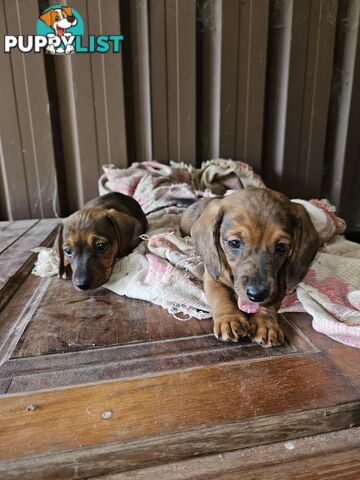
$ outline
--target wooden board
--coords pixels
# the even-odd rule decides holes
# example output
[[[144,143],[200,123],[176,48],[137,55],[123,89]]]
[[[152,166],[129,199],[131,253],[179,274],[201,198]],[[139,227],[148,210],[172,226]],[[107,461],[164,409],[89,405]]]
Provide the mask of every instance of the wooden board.
[[[97,477],[95,480],[137,480],[151,478],[159,480],[238,480],[240,472],[246,471],[246,480],[278,480],[295,478],[299,480],[327,480],[331,478],[351,480],[359,478],[360,466],[360,428],[355,428],[351,430],[342,431],[302,438],[294,441],[280,442],[270,445],[249,448],[226,453],[206,456],[163,465]]]
[[[360,425],[360,352],[335,342],[312,330],[310,316],[303,314],[282,314],[281,322],[286,334],[286,343],[282,348],[264,349],[245,339],[236,344],[219,343],[211,333],[211,321],[178,321],[161,308],[149,303],[118,296],[102,288],[94,292],[77,292],[70,282],[52,278],[41,279],[30,274],[35,256],[28,250],[38,245],[51,243],[57,220],[43,220],[27,225],[12,225],[13,236],[9,235],[9,222],[0,226],[0,235],[2,275],[0,279],[1,302],[0,319],[0,478],[80,478],[136,469],[239,449],[339,430]]]

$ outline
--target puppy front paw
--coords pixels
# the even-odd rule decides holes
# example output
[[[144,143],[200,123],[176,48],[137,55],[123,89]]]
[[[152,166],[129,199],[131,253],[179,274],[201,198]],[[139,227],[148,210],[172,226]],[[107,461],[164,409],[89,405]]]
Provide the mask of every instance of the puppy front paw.
[[[269,347],[276,347],[281,346],[284,342],[284,334],[278,323],[277,319],[270,317],[260,314],[254,314],[249,316],[250,329],[250,333],[252,341],[266,348]]]
[[[56,53],[54,45],[48,45],[46,48],[46,52],[52,55],[56,55],[54,54]]]
[[[59,273],[58,278],[61,279],[59,278],[66,280],[71,280],[72,278],[72,270],[69,264],[64,266],[64,270],[61,276]]]
[[[247,317],[243,314],[235,312],[235,313],[220,315],[222,316],[215,316],[213,329],[215,337],[220,340],[224,341],[228,341],[237,342],[240,337],[248,336],[250,329],[249,323]]]
[[[74,51],[74,46],[72,45],[67,45],[65,50],[65,54],[68,55]]]

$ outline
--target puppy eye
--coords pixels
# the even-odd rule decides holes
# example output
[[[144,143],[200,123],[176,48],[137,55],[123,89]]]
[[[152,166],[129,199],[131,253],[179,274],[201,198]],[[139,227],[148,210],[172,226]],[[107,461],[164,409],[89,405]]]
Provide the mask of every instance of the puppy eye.
[[[59,15],[56,15],[55,18],[55,20],[59,20],[60,19]]]
[[[228,240],[228,245],[233,249],[238,249],[242,247],[243,246],[243,242],[239,239]]]
[[[95,244],[95,247],[97,251],[102,252],[106,250],[108,246],[108,244],[104,242],[99,242]]]
[[[289,248],[288,244],[281,242],[280,242],[276,245],[275,249],[276,253],[283,254],[287,252]]]
[[[64,252],[66,256],[71,257],[72,255],[72,250],[69,248],[67,247],[63,249]]]

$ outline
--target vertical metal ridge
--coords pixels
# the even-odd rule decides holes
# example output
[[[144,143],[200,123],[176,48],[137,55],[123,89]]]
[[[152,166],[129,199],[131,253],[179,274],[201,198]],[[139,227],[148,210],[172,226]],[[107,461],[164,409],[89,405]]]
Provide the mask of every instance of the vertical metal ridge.
[[[210,153],[209,158],[218,158],[220,155],[220,109],[221,75],[221,44],[222,22],[222,0],[217,0],[215,4],[215,16],[217,23],[214,34],[212,38],[212,47],[214,50],[213,56],[214,56],[212,72],[214,80],[211,91],[212,103],[211,107],[212,111],[211,132],[212,139],[210,147]]]
[[[69,200],[69,205],[70,211],[74,211],[84,204],[85,200],[81,176],[79,136],[76,111],[76,100],[74,88],[73,70],[70,56],[58,57],[55,67],[56,73],[59,79],[59,96],[61,107],[62,127],[64,150],[68,189],[71,193]]]
[[[168,163],[170,158],[169,147],[169,117],[168,94],[169,87],[168,82],[168,59],[167,44],[166,40],[167,36],[166,7],[166,0],[149,0],[149,32],[150,54],[150,75],[151,93],[152,137],[153,158],[159,162]]]
[[[175,0],[175,17],[176,47],[175,51],[176,57],[176,77],[175,75],[176,83],[176,112],[177,120],[176,125],[177,125],[176,148],[177,154],[176,158],[179,160],[181,159],[181,155],[180,142],[181,135],[180,112],[180,95],[179,74],[180,70],[179,53],[179,4],[178,0]]]
[[[184,161],[192,164],[196,164],[196,4],[195,0],[168,0],[166,8],[167,74],[168,86],[168,113],[169,135],[169,152],[170,160]]]
[[[223,2],[223,8],[222,17],[223,21],[221,49],[221,101],[220,124],[220,156],[243,160],[259,170],[261,166],[263,139],[265,96],[266,66],[268,33],[269,1],[246,0],[242,2],[232,1]]]
[[[248,28],[247,43],[246,56],[245,87],[244,110],[243,139],[242,146],[240,142],[240,150],[238,147],[238,142],[239,138],[236,134],[236,145],[237,157],[242,158],[251,163],[254,167],[258,167],[261,162],[261,157],[255,156],[250,152],[249,143],[249,137],[251,134],[250,129],[251,113],[250,111],[252,96],[251,86],[252,80],[255,76],[252,67],[254,58],[257,54],[253,48],[253,37],[259,34],[256,27],[254,27],[255,16],[253,15],[253,11],[256,6],[254,0],[249,0],[248,5],[248,13],[247,17],[248,23]],[[262,94],[259,90],[258,95]],[[260,14],[257,11],[257,16]],[[240,20],[241,18],[241,11],[240,13]]]
[[[274,188],[279,189],[284,166],[284,153],[286,122],[286,110],[288,90],[291,37],[293,6],[293,1],[289,2],[285,0],[282,0],[275,4],[272,4],[272,8],[270,16],[270,31],[269,68],[271,68],[271,73],[268,80],[268,89],[267,96],[268,100],[266,124],[266,142],[264,152],[263,168],[266,180]]]
[[[310,167],[310,160],[312,144],[313,134],[314,119],[314,115],[311,115],[309,125],[309,134],[306,153],[305,179],[308,179],[309,175]],[[318,70],[316,67],[315,71],[313,84],[311,86],[311,111],[314,112],[316,90],[316,86],[318,78]],[[315,63],[318,66],[320,47],[320,43],[321,31],[319,27],[316,34]],[[319,22],[321,23],[323,20],[323,13],[324,9],[323,0],[320,0],[320,4],[319,6],[320,10],[319,15]]]
[[[97,168],[100,173],[102,165],[112,163],[121,167],[127,166],[127,154],[124,100],[122,57],[123,53],[122,48],[119,54],[98,54],[90,55],[91,93],[93,97],[93,107],[94,125],[97,143]],[[108,0],[106,9],[101,8],[101,1],[97,0],[96,8],[90,8],[87,2],[89,30],[95,35],[101,35],[111,32],[115,33],[120,32],[120,8],[117,0]]]
[[[95,126],[96,136],[95,136],[98,164],[99,170],[100,168],[100,163],[99,163],[101,155],[99,143],[99,127],[96,112],[96,107],[97,107],[95,98],[94,97],[93,106],[94,122]],[[91,80],[92,90],[95,91],[95,85],[94,72],[95,68],[94,65],[93,60],[94,59],[90,58],[90,76]],[[112,163],[108,161],[107,161],[106,163]],[[106,127],[106,123],[105,121],[105,125]]]
[[[337,2],[326,2],[322,0],[316,3],[311,3],[309,30],[309,41],[307,63],[307,75],[304,81],[305,86],[304,101],[305,114],[303,120],[304,125],[302,135],[298,176],[302,185],[306,185],[307,195],[317,197],[321,194],[325,161],[326,135],[329,106],[336,28]]]
[[[26,104],[28,113],[29,121],[29,127],[31,138],[31,145],[34,162],[33,161],[34,166],[36,182],[36,187],[38,199],[41,199],[40,179],[39,172],[38,163],[38,159],[35,141],[33,117],[29,95],[29,88],[27,72],[24,55],[21,55],[21,61],[24,79],[25,94],[26,100]],[[19,2],[20,1],[16,0],[15,5],[16,3],[17,19],[19,33],[23,31],[21,27],[21,16],[19,6]],[[39,202],[39,209],[40,217],[43,218],[44,216],[44,212],[41,200]],[[28,196],[29,196],[29,190],[28,179],[26,183],[27,183]],[[24,145],[22,146],[22,151],[25,152]],[[23,162],[25,162],[24,155],[23,157]],[[26,173],[26,167],[25,170]]]
[[[1,131],[0,133],[0,221],[7,220],[13,220],[12,207],[10,200],[10,193],[6,168],[6,162],[4,154],[1,136]]]
[[[328,3],[293,0],[290,11],[285,16],[285,2],[278,11],[275,7],[272,16],[270,50],[270,67],[267,113],[267,128],[265,140],[266,151],[265,172],[269,186],[276,188],[291,196],[299,196],[306,198],[320,195],[322,180],[330,83],[332,67],[336,12],[337,6],[332,1]]]
[[[248,73],[244,67],[244,64],[248,64],[248,60],[246,57],[243,65],[241,52],[242,46],[245,42],[249,40],[249,36],[247,30],[242,28],[243,16],[245,19],[244,11],[249,3],[249,0],[243,2],[239,2],[238,20],[237,27],[238,34],[236,56],[236,82],[235,89],[236,87],[235,100],[235,119],[233,139],[234,142],[232,158],[244,161],[248,161],[244,154],[244,150],[241,146],[245,131],[244,126],[244,122],[242,120],[243,110],[241,106],[241,102],[243,97],[242,92],[243,85],[241,83],[242,75]],[[249,23],[245,21],[246,26],[248,27]],[[246,114],[246,108],[245,110],[245,116]],[[247,84],[245,84],[246,89]]]
[[[309,71],[309,59],[310,39],[310,30],[312,18],[311,17],[311,0],[307,5],[307,10],[304,15],[307,20],[305,27],[306,34],[305,37],[305,42],[306,48],[303,57],[303,64],[301,88],[298,88],[298,92],[301,97],[301,101],[298,114],[301,120],[299,124],[297,137],[298,145],[297,143],[296,167],[294,170],[294,179],[299,179],[299,175],[305,165],[302,165],[302,141],[304,137],[304,132],[306,128],[305,122],[307,122],[309,118],[305,118],[306,86],[307,87],[306,77]],[[293,37],[296,27],[294,18],[293,25]],[[310,89],[314,88],[314,84],[312,82]],[[306,148],[309,148],[309,144],[306,142]],[[294,0],[296,4],[300,0]],[[296,16],[296,10],[293,15]],[[292,59],[294,54],[293,52]]]
[[[73,212],[82,206],[86,202],[98,194],[97,181],[100,171],[100,162],[97,150],[97,143],[99,136],[99,131],[96,127],[96,115],[93,108],[95,95],[93,77],[91,69],[91,54],[86,53],[70,55],[56,56],[52,59],[55,65],[55,71],[58,80],[57,84],[60,115],[60,125],[64,150],[64,158],[66,177],[69,211]],[[89,32],[90,13],[87,19],[87,2],[83,0],[73,0],[72,5],[84,19],[85,25],[85,32]]]
[[[360,201],[360,177],[359,158],[360,144],[358,122],[360,111],[360,96],[358,87],[360,79],[360,30],[359,26],[360,18],[360,2],[353,0],[341,4],[338,21],[337,42],[334,64],[334,73],[332,85],[332,104],[328,132],[328,143],[326,153],[328,157],[324,189],[334,204],[340,207],[340,213],[345,216],[351,228],[360,228],[360,215],[358,208]]]
[[[100,160],[101,154],[100,149],[99,130],[100,126],[98,121],[96,112],[97,104],[95,94],[95,73],[94,56],[91,56],[89,64],[90,70],[90,74],[92,90],[94,92],[93,105],[93,112],[95,128],[96,133],[95,137],[98,165],[99,171],[101,167]],[[100,28],[101,26],[101,12],[99,6],[99,0],[96,1],[97,8],[97,17],[99,20]],[[89,7],[88,3],[86,3],[86,7],[87,25],[90,26],[90,22]],[[106,129],[106,114],[104,123]],[[109,160],[105,163],[110,163]]]
[[[233,0],[226,0],[222,5],[222,23],[221,46],[221,81],[220,114],[220,149],[219,156],[231,158],[235,158],[236,137],[237,127],[237,116],[239,73],[239,58],[238,53],[240,46],[240,33],[239,29],[240,21],[240,2]]]
[[[109,117],[108,100],[106,84],[105,63],[105,59],[103,55],[101,55],[101,70],[104,101],[104,107],[105,113],[104,111],[105,121],[105,127],[107,158],[107,164],[112,163],[110,148],[110,140],[109,121]],[[97,4],[97,8],[99,16],[99,20],[100,30],[104,33],[103,23],[102,10],[100,4],[100,0],[98,0]]]
[[[21,129],[19,123],[20,116],[19,115],[19,105],[16,97],[15,80],[13,60],[13,55],[12,52],[9,56],[9,62],[11,83],[10,86],[14,104],[14,115],[17,122],[17,128],[19,144],[17,147],[19,147],[18,163],[21,163],[22,169],[16,172],[23,183],[23,195],[20,195],[20,200],[24,203],[19,211],[26,212],[30,219],[31,217],[31,210],[29,198],[29,187],[27,179],[27,174],[25,166],[23,142]],[[7,10],[4,2],[3,2],[5,29],[7,33],[9,30],[7,15]],[[10,202],[10,198],[13,197],[15,192],[10,191],[13,189],[7,188],[7,194],[12,196],[8,198],[8,203],[14,208],[14,201]],[[10,219],[14,219],[12,212],[8,212]],[[12,186],[14,187],[17,183],[12,178]],[[17,205],[17,209],[19,210],[20,205]]]
[[[132,52],[134,87],[135,132],[137,161],[148,161],[152,159],[151,109],[150,82],[149,47],[148,12],[148,5],[147,0],[132,0],[130,5],[132,40]]]
[[[248,143],[249,106],[250,102],[250,87],[251,69],[250,71],[251,66],[252,42],[253,13],[253,0],[249,0],[249,31],[248,38],[247,59],[246,82],[245,108],[244,136],[244,142],[243,149],[242,158],[246,158],[248,157],[247,153],[248,151],[247,147]]]
[[[170,138],[169,129],[170,131],[169,124],[169,103],[168,99],[169,91],[169,77],[168,73],[169,69],[168,60],[169,62],[169,56],[167,39],[168,35],[167,26],[167,12],[166,1],[168,0],[163,0],[164,4],[164,14],[163,18],[164,24],[164,42],[165,52],[164,57],[165,73],[164,78],[165,76],[165,94],[166,98],[165,100],[166,122],[166,150],[165,150],[167,154],[166,163],[170,162]]]
[[[6,171],[7,171],[6,164],[7,163],[4,155],[2,139],[1,130],[1,116],[0,119],[0,221],[8,219],[12,221],[12,211],[10,199],[10,194],[8,181],[9,181]],[[8,31],[6,25],[5,10],[4,1],[2,0],[0,3],[0,27],[3,27],[3,31],[6,35]],[[0,91],[4,90],[2,86],[1,69],[0,71]],[[4,71],[4,66],[1,65],[1,57],[0,59],[0,64]],[[1,99],[2,95],[0,95],[0,107],[1,105]]]
[[[55,171],[55,163],[48,106],[49,101],[43,59],[42,55],[27,55],[18,51],[14,51],[9,54],[2,55],[2,90],[4,94],[2,101],[7,103],[6,110],[7,114],[5,124],[1,125],[2,135],[2,149],[6,164],[2,164],[12,188],[7,189],[10,198],[7,203],[13,211],[7,213],[14,218],[55,216],[56,210],[54,206],[57,201],[57,179]],[[38,3],[32,0],[27,2],[27,12],[22,11],[18,1],[5,4],[7,9],[3,11],[4,31],[9,31],[13,34],[27,35],[34,33],[34,24],[38,15]],[[5,159],[11,158],[10,162]]]
[[[201,116],[199,120],[201,123],[201,156],[202,160],[206,160],[220,157],[220,113],[221,107],[220,103],[221,99],[221,53],[222,31],[222,0],[214,0],[214,2],[201,2],[199,10],[199,24],[201,43],[202,62],[201,81],[202,81]]]

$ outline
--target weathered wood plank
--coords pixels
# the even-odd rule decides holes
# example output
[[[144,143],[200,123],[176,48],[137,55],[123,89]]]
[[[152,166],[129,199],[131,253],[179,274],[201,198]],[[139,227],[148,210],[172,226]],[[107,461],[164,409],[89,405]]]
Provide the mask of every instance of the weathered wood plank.
[[[307,437],[291,441],[228,452],[218,455],[205,456],[167,464],[97,477],[93,480],[138,480],[148,478],[155,478],[159,480],[238,480],[240,472],[246,472],[246,480],[274,480],[295,478],[302,480],[329,480],[329,478],[344,479],[356,479],[360,470],[360,428],[345,430]]]
[[[11,245],[16,241],[25,233],[39,221],[37,220],[20,220],[22,221],[10,222],[0,222],[0,255]]]
[[[14,293],[21,285],[31,270],[35,259],[35,254],[30,250],[40,245],[49,246],[53,240],[55,235],[54,230],[59,223],[59,219],[44,219],[39,221],[29,230],[7,249],[0,257],[0,311],[6,304]]]
[[[6,324],[7,330],[4,328],[1,329],[0,346],[0,365],[4,364],[4,361],[8,360],[27,326],[34,314],[38,306],[39,301],[41,300],[47,289],[51,278],[42,278],[38,283],[36,288],[19,316],[12,318],[12,321]]]
[[[7,393],[40,390],[119,378],[131,377],[158,372],[169,371],[180,368],[185,369],[215,364],[223,364],[229,362],[242,362],[257,361],[274,357],[314,352],[319,351],[294,328],[284,318],[281,322],[288,341],[283,347],[274,349],[264,349],[246,339],[237,344],[228,344],[217,341],[211,333],[202,335],[187,336],[186,323],[182,324],[184,329],[183,336],[179,338],[149,339],[143,341],[105,348],[78,351],[41,356],[18,358],[14,358],[0,368],[0,378],[9,376],[13,379]],[[37,337],[31,336],[32,341],[36,343]],[[56,336],[55,331],[50,337]],[[12,356],[16,357],[17,351]]]
[[[327,365],[320,356],[280,357],[258,362],[209,366],[203,368],[85,386],[44,392],[3,396],[0,400],[2,419],[0,426],[0,458],[4,460],[33,455],[48,454],[70,449],[117,441],[128,442],[165,434],[176,435],[183,431],[204,427],[209,429],[209,443],[211,427],[249,420],[256,422],[261,416],[272,416],[277,428],[277,415],[307,409],[318,409],[322,407],[360,400],[357,390],[340,375]],[[352,417],[349,423],[357,423],[359,411],[347,412]],[[112,411],[111,419],[103,420],[102,413]],[[27,408],[31,404],[38,407],[30,413]]]
[[[3,346],[11,333],[19,317],[21,317],[22,313],[26,308],[38,287],[41,282],[41,278],[31,275],[19,288],[0,313],[0,344]],[[0,355],[3,361],[8,359],[8,357],[3,356],[0,350]]]
[[[76,449],[47,455],[39,455],[1,462],[0,467],[0,474],[6,473],[8,479],[34,480],[32,478],[47,479],[84,478],[113,472],[117,472],[175,461],[208,453],[224,452],[240,448],[266,444],[339,429],[359,425],[360,419],[360,404],[358,403],[322,408],[248,420],[229,424],[183,431],[169,435],[165,434],[154,438],[145,438],[141,441],[125,442],[117,440],[112,443],[90,447],[83,446],[79,441]],[[54,424],[50,421],[47,427],[54,438],[59,434],[54,428]],[[32,416],[38,411],[27,405],[30,409],[27,413]],[[59,405],[59,420],[63,419],[62,405]],[[75,436],[74,425],[66,423],[69,429]],[[105,425],[109,425],[109,420],[104,420]],[[119,429],[120,437],[123,431]],[[37,431],[34,427],[33,434]],[[155,423],[155,417],[151,417]]]
[[[326,335],[317,332],[313,329],[310,316],[305,316],[301,314],[296,314],[287,314],[286,316],[289,322],[298,326],[306,337],[311,337],[311,339],[333,365],[341,371],[343,375],[351,379],[352,383],[357,386],[360,393],[360,374],[359,370],[360,358],[360,353],[359,349],[353,348],[334,341]]]
[[[53,278],[50,283],[47,290],[39,302],[30,324],[14,355],[20,357],[106,346],[128,343],[200,335],[211,332],[211,321],[200,322],[194,319],[185,322],[181,322],[172,317],[167,311],[158,306],[142,301],[119,296],[103,288],[94,291],[84,292],[77,291],[71,282]]]

